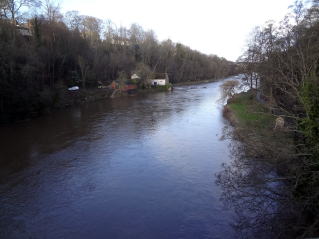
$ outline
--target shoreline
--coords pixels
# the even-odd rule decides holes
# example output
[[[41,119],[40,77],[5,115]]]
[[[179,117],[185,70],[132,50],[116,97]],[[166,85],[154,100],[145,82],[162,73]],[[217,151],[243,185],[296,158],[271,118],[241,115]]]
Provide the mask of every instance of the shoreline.
[[[141,94],[148,94],[160,92],[172,92],[175,86],[181,86],[211,83],[219,80],[203,80],[201,81],[183,82],[171,85],[171,88],[164,87],[162,88],[157,88],[137,89],[136,93],[130,94],[126,92],[113,90],[108,88],[101,89],[95,88],[81,89],[77,91],[69,91],[66,89],[58,89],[46,92],[42,95],[39,95],[39,97],[43,98],[41,103],[31,109],[21,110],[23,111],[10,114],[3,115],[0,119],[0,126],[4,126],[27,121],[37,118],[42,116],[49,115],[57,111],[81,105],[86,103],[90,103],[99,101],[104,100],[115,100],[122,97],[130,97],[135,96]]]

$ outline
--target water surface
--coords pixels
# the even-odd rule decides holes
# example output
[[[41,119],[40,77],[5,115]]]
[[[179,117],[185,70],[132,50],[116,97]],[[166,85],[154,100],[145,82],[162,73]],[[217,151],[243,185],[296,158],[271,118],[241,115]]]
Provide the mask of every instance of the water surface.
[[[135,238],[235,238],[230,225],[232,213],[224,209],[219,199],[221,191],[215,183],[215,174],[221,170],[221,164],[230,162],[230,154],[227,141],[220,140],[225,123],[221,114],[221,105],[217,102],[220,96],[219,82],[192,86],[179,86],[172,92],[156,93],[92,103],[79,107],[55,113],[49,116],[26,122],[0,128],[1,138],[0,158],[13,163],[16,170],[0,187],[0,238]]]

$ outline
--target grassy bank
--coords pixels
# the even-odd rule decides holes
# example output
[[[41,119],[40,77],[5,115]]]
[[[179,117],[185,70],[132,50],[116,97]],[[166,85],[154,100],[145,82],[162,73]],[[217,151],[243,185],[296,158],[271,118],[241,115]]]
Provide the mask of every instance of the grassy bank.
[[[234,158],[224,171],[218,175],[219,183],[223,188],[224,198],[238,213],[238,223],[242,226],[238,229],[240,233],[251,235],[242,238],[254,238],[264,234],[266,236],[261,238],[295,238],[299,233],[295,226],[300,222],[300,206],[294,196],[295,174],[297,165],[293,134],[287,127],[280,129],[274,129],[276,117],[271,112],[267,106],[260,103],[256,100],[254,92],[247,92],[234,95],[227,103],[223,111],[224,117],[228,119],[233,127],[229,127],[228,134],[233,140],[231,151]]]
[[[253,93],[248,92],[244,92],[233,96],[232,98],[228,100],[227,104],[224,109],[224,114],[231,122],[234,125],[246,128],[247,127],[251,127],[260,130],[264,130],[262,129],[269,130],[274,127],[274,123],[275,117],[269,113],[266,107],[256,101],[254,97]]]
[[[289,131],[284,129],[278,130],[274,130],[276,116],[274,116],[266,106],[256,101],[255,96],[253,92],[242,92],[244,93],[237,94],[228,100],[227,104],[224,108],[223,113],[224,117],[228,119],[234,128],[234,137],[238,140],[244,143],[249,157],[257,158],[262,158],[264,157],[271,161],[272,160],[284,159],[289,158],[292,151],[291,150],[293,143],[292,137]]]

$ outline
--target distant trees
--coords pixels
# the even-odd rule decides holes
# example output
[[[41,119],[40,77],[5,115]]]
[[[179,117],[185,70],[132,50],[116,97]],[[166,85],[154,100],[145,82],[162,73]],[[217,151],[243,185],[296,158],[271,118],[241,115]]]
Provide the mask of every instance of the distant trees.
[[[96,87],[100,84],[109,84],[114,80],[124,75],[128,76],[134,73],[140,74],[144,80],[151,74],[155,72],[168,72],[171,82],[193,81],[207,79],[218,79],[235,73],[235,64],[217,56],[209,56],[193,50],[179,43],[174,43],[170,40],[159,42],[153,31],[145,31],[138,24],[133,24],[130,28],[118,27],[110,21],[103,21],[95,17],[79,15],[76,11],[67,12],[64,16],[60,13],[59,4],[53,0],[43,0],[40,7],[39,0],[0,0],[0,113],[1,117],[22,117],[32,111],[39,111],[44,107],[48,107],[47,102],[54,102],[58,100],[58,91],[79,84],[84,88]],[[29,12],[36,6],[39,14],[29,19],[22,17],[24,12]],[[29,30],[32,36],[26,36],[21,33],[15,23],[10,20],[18,20],[19,26]],[[42,101],[43,95],[52,97],[51,101],[46,100]],[[141,87],[146,82],[140,82]]]

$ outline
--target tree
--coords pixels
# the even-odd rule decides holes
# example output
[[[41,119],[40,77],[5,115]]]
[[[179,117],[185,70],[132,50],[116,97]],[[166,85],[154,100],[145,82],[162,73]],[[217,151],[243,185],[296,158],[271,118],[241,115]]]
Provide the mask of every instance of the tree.
[[[0,0],[0,19],[7,18],[6,13],[6,0]]]
[[[27,21],[32,34],[31,38],[25,37],[16,30],[16,26],[8,21],[2,21],[3,18],[12,19],[22,16],[23,12],[30,13],[30,7],[35,6],[39,0],[0,0],[0,23],[1,27],[0,36],[0,82],[1,92],[5,92],[0,98],[0,117],[9,115],[15,117],[21,111],[27,113],[32,111],[36,112],[45,107],[52,107],[53,102],[58,101],[61,88],[72,85],[80,76],[83,88],[95,87],[99,83],[108,84],[117,78],[124,80],[133,73],[137,72],[142,78],[140,86],[146,85],[146,80],[151,73],[168,73],[171,81],[175,82],[217,78],[227,76],[230,72],[231,63],[217,56],[211,57],[193,50],[181,44],[176,44],[169,40],[160,43],[153,31],[146,31],[140,26],[134,23],[130,28],[118,27],[110,21],[103,21],[95,17],[79,15],[76,11],[67,12],[63,18],[60,16],[58,0],[42,0],[42,15],[37,15]],[[22,87],[21,92],[14,89]],[[8,8],[10,2],[12,8]],[[22,90],[24,86],[27,90]]]
[[[319,189],[319,139],[319,127],[318,123],[319,111],[318,107],[319,73],[319,20],[318,1],[316,0],[310,9],[305,9],[301,2],[297,1],[292,15],[288,16],[276,27],[271,22],[254,32],[251,41],[243,58],[246,74],[256,74],[259,80],[259,89],[266,98],[266,104],[272,113],[285,118],[289,132],[293,132],[294,142],[292,152],[297,152],[290,157],[286,163],[287,169],[282,176],[289,179],[287,192],[291,194],[293,202],[297,204],[294,208],[295,219],[291,219],[294,223],[291,231],[298,237],[312,237],[318,234],[319,215],[319,197],[317,193]]]
[[[60,5],[59,3],[52,0],[45,0],[43,4],[44,13],[46,18],[49,22],[52,22],[57,21],[62,19],[62,16],[60,12]]]
[[[82,87],[85,89],[86,87],[86,81],[87,75],[89,68],[89,67],[85,59],[81,56],[79,56],[78,59],[78,63],[80,68],[81,74]]]
[[[82,16],[81,27],[81,32],[84,38],[88,39],[88,40],[92,45],[92,46],[96,44],[99,40],[100,42],[100,36],[102,29],[102,20],[99,19],[94,17],[88,16]]]
[[[25,7],[29,8],[32,7],[37,7],[40,5],[40,1],[38,0],[3,0],[0,2],[0,6],[3,13],[1,14],[3,15],[7,18],[11,19],[13,21],[19,20],[22,16],[22,9]]]
[[[69,11],[65,14],[64,19],[66,24],[70,30],[79,30],[82,22],[82,20],[81,16],[80,16],[78,11]]]

